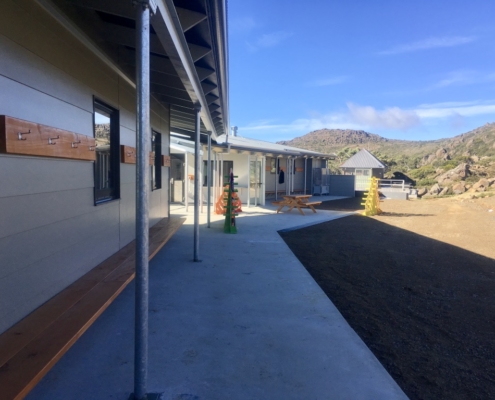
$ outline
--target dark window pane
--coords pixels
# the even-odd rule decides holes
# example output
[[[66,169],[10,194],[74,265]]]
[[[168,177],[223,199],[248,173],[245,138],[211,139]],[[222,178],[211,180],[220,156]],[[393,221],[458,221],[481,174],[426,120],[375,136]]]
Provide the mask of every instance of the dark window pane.
[[[94,124],[94,134],[96,141],[96,159],[94,168],[95,176],[95,203],[114,199],[119,197],[119,171],[120,163],[118,150],[119,144],[118,118],[117,111],[95,101]]]
[[[151,169],[151,186],[153,190],[159,189],[162,187],[161,168],[162,151],[161,150],[161,134],[153,131],[152,134],[152,151],[154,154],[154,163]]]

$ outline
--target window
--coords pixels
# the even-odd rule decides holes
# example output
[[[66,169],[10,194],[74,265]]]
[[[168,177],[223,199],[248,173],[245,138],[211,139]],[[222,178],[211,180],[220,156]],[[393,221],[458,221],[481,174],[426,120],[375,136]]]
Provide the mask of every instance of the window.
[[[271,174],[275,174],[276,172],[276,160],[277,159],[274,158],[270,159],[269,164],[270,162],[270,172]]]
[[[95,204],[99,204],[108,201],[120,198],[120,166],[119,143],[119,118],[118,111],[103,103],[95,99],[94,102],[94,135],[96,142],[96,158],[94,166],[94,194]]]
[[[152,190],[161,189],[162,185],[161,166],[162,157],[161,146],[161,134],[152,130],[152,145],[151,149],[154,154],[154,163],[151,169],[151,186]]]

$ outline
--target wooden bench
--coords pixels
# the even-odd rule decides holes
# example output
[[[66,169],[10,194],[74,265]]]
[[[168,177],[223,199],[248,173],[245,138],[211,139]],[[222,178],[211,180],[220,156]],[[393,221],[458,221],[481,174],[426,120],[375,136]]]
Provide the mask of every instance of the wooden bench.
[[[323,202],[320,201],[318,202],[307,202],[302,204],[301,207],[307,207],[311,209],[315,214],[316,212],[314,206],[319,205]]]
[[[80,278],[5,332],[0,337],[0,399],[23,399],[43,377],[83,334],[132,280],[135,275],[135,241],[133,241]],[[182,225],[186,219],[174,217],[163,219],[151,228],[149,234],[149,259],[153,258],[164,245]]]

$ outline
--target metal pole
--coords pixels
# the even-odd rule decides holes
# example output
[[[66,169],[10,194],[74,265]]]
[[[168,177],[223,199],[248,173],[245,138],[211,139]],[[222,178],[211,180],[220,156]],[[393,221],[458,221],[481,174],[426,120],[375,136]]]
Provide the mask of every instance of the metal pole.
[[[279,160],[278,155],[277,158],[275,160],[275,171],[276,169],[275,176],[275,199],[277,202],[278,198],[278,182],[279,176],[278,178],[279,172]]]
[[[258,179],[259,179],[258,166],[258,156],[256,156],[256,158],[254,162],[255,167],[254,170],[254,177],[255,175],[254,182],[254,206],[256,207],[258,204],[259,188],[260,183]]]
[[[223,196],[223,189],[224,185],[223,184],[224,180],[223,161],[223,154],[220,154],[220,178],[219,182],[220,196]]]
[[[196,262],[200,261],[199,256],[199,217],[200,187],[200,142],[200,117],[201,107],[198,103],[195,106],[195,152],[194,159],[195,157],[194,184],[194,261]]]
[[[204,150],[203,145],[201,150],[203,154],[202,158],[201,156],[200,158],[199,167],[200,181],[199,179],[200,184],[199,188],[200,198],[200,203],[199,201],[200,207],[200,213],[203,214],[204,202],[203,178],[204,174],[204,167],[203,158],[205,153],[205,148]]]
[[[306,189],[307,173],[307,157],[305,157],[304,160],[304,195],[306,195]]]
[[[189,204],[189,177],[188,172],[189,168],[188,163],[188,153],[186,150],[184,157],[185,160],[184,165],[184,191],[185,193],[184,198],[186,214],[189,210],[188,208]]]
[[[288,157],[286,160],[286,169],[285,178],[286,194],[288,195],[292,194],[290,192],[290,171],[289,164],[290,160]]]
[[[250,172],[250,154],[248,154],[247,163],[247,168],[248,173],[247,180],[247,207],[250,208],[250,177],[251,179]]]
[[[211,169],[212,171],[211,164],[211,132],[208,132],[208,153],[207,174],[207,227],[210,228],[210,216],[211,196]]]
[[[294,158],[292,159],[291,160],[291,192],[293,193],[295,190],[295,185],[294,187],[295,182],[294,178],[295,172],[295,158]]]
[[[151,142],[150,134],[151,130],[150,121],[150,15],[149,4],[142,2],[137,6],[136,19],[136,71],[137,121],[136,125],[137,135],[136,143],[137,147],[136,176],[136,254],[135,277],[135,344],[134,367],[134,400],[144,400],[147,396],[148,332],[148,285],[149,231],[149,176],[150,172],[149,159]]]

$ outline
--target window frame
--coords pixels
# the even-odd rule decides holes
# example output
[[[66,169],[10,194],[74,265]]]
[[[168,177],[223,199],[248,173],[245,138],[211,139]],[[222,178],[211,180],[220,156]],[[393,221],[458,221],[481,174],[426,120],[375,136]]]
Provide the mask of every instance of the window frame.
[[[108,114],[110,119],[110,159],[109,163],[110,167],[110,178],[113,184],[113,187],[109,189],[97,189],[96,184],[98,180],[97,178],[98,168],[98,156],[97,147],[95,147],[96,157],[94,164],[94,176],[93,174],[94,184],[93,190],[94,196],[94,205],[96,206],[120,199],[120,132],[119,111],[93,95],[93,136],[96,140],[96,113],[99,111]]]

